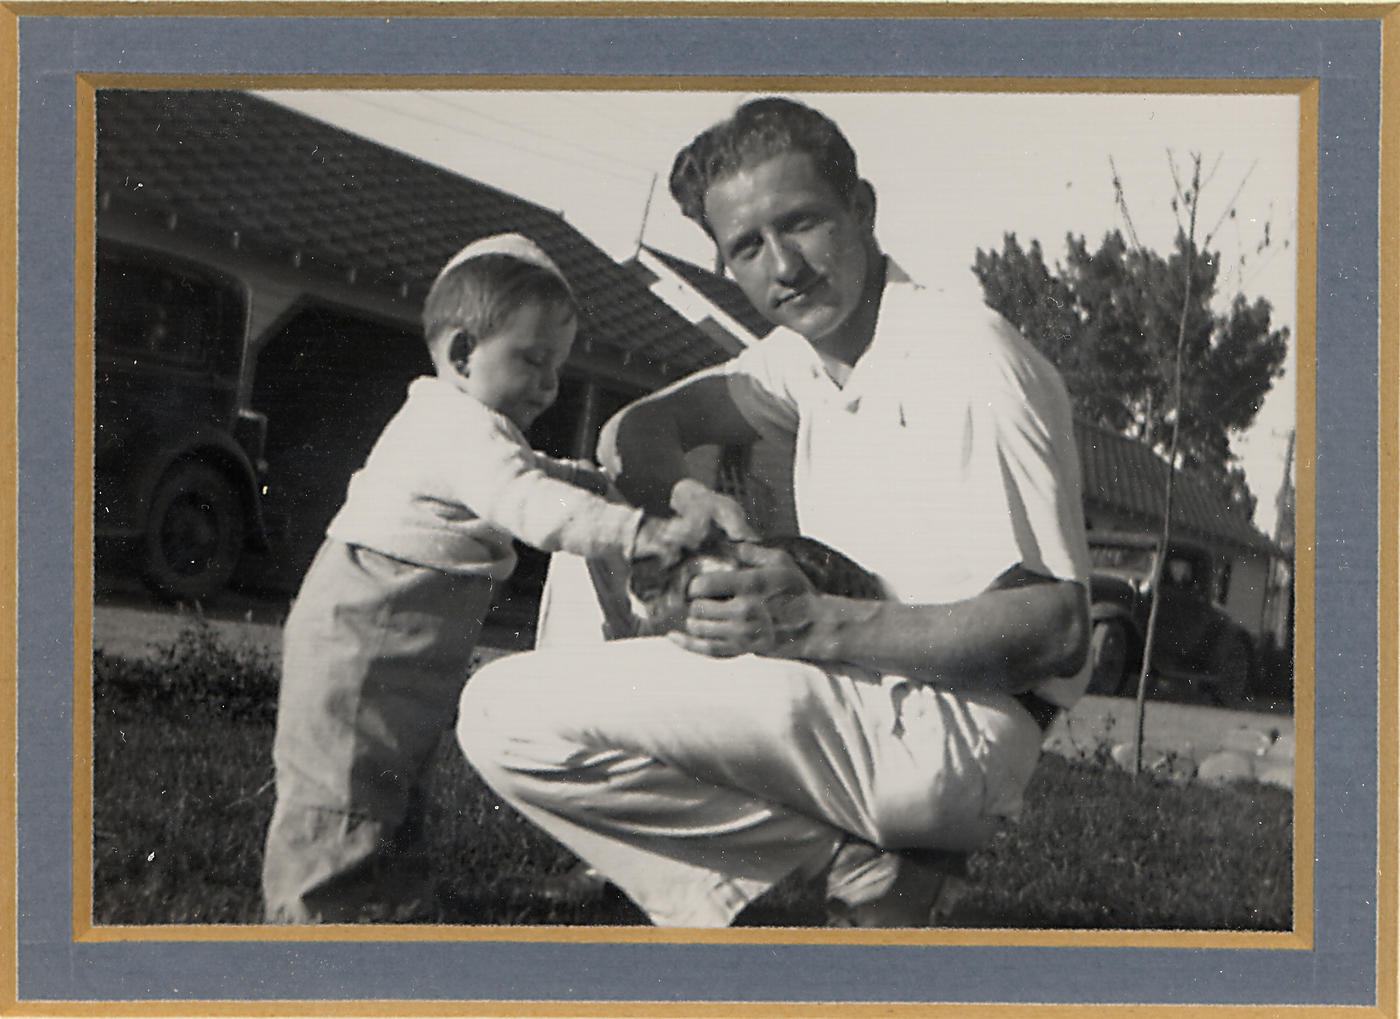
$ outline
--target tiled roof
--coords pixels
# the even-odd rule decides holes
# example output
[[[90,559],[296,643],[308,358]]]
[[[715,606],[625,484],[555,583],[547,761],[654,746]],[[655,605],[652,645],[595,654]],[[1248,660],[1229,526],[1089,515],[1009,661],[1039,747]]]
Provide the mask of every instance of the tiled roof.
[[[647,250],[701,294],[747,329],[756,338],[763,338],[773,329],[774,325],[757,311],[737,284],[730,279],[670,254],[647,246]]]
[[[1084,501],[1091,514],[1096,507],[1138,520],[1144,528],[1159,528],[1165,505],[1167,464],[1143,443],[1079,420],[1075,426],[1084,482]],[[1246,517],[1231,508],[1198,481],[1178,471],[1173,494],[1173,527],[1185,536],[1246,549],[1271,550],[1273,545]]]
[[[672,378],[728,356],[716,343],[688,323],[556,213],[262,99],[239,92],[99,90],[97,104],[97,180],[99,208],[173,217],[180,230],[200,231],[238,244],[239,249],[284,264],[289,272],[330,271],[352,275],[355,285],[376,290],[416,312],[437,270],[463,244],[489,234],[512,231],[528,234],[558,263],[573,285],[581,304],[580,340],[588,340],[594,356],[614,360],[647,377]]]

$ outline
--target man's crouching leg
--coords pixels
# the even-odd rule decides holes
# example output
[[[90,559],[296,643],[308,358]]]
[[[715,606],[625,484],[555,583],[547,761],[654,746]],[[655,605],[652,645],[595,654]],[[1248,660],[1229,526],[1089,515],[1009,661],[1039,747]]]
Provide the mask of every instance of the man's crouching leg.
[[[726,663],[688,653],[660,637],[586,647],[546,649],[501,659],[480,670],[467,685],[458,714],[457,736],[467,759],[498,796],[618,887],[659,926],[721,927],[792,872],[829,861],[841,837],[834,825],[779,805],[763,794],[781,778],[818,775],[805,786],[795,778],[789,799],[829,790],[828,774],[795,755],[790,743],[794,708],[810,686],[807,666],[749,657]],[[844,733],[832,745],[856,739]]]

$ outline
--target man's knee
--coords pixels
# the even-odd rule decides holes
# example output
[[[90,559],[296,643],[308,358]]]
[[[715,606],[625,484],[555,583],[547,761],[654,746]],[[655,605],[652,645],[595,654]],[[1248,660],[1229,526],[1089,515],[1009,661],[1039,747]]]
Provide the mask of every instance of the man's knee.
[[[456,730],[458,741],[470,761],[477,765],[479,758],[492,759],[507,742],[524,734],[548,726],[548,707],[557,699],[547,689],[561,672],[567,673],[567,661],[550,649],[509,655],[487,664],[476,671],[466,684],[459,699]]]
[[[517,656],[510,656],[482,666],[471,677],[465,685],[459,698],[456,733],[459,744],[467,757],[475,763],[477,757],[486,752],[496,737],[502,736],[500,713],[509,707],[509,698],[502,698],[502,693],[510,684]]]

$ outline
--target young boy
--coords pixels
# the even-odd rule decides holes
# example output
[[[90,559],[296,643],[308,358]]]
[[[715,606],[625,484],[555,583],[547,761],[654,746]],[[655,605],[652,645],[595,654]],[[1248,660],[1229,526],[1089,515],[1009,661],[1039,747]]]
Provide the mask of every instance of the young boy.
[[[267,921],[286,923],[413,920],[431,916],[434,897],[417,832],[421,780],[441,734],[450,728],[494,584],[507,579],[515,565],[512,537],[549,551],[671,561],[699,543],[710,523],[701,513],[661,519],[603,497],[608,482],[595,468],[543,456],[530,448],[522,433],[556,399],[558,378],[576,333],[575,300],[561,272],[535,244],[517,234],[476,241],[457,254],[440,272],[424,304],[424,332],[437,375],[413,381],[405,404],[384,430],[362,469],[351,478],[345,504],[331,523],[287,619],[274,754],[277,800],[267,839],[262,878]]]

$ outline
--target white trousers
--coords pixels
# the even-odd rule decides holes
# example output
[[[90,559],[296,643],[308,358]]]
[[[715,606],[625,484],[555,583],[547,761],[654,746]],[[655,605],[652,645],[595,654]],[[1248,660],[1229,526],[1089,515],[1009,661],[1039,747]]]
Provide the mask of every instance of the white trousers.
[[[478,671],[463,691],[456,732],[468,759],[502,798],[621,887],[659,926],[725,926],[748,904],[794,870],[817,874],[849,833],[883,848],[976,849],[1019,811],[1022,793],[1038,758],[1042,733],[1017,701],[1002,695],[958,695],[894,677],[754,656],[718,660],[687,652],[663,638],[642,638],[589,645],[556,646],[499,660]]]

